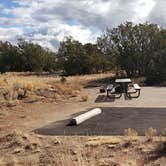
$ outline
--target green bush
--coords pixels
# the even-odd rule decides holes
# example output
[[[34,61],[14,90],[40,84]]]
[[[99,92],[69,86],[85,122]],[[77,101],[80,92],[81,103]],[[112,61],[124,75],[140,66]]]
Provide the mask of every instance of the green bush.
[[[61,84],[62,83],[65,83],[67,80],[63,75],[60,79]]]

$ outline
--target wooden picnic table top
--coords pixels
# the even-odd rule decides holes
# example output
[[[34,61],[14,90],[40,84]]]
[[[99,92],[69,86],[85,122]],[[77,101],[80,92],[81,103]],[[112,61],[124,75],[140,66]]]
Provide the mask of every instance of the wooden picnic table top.
[[[120,79],[116,79],[115,82],[118,83],[131,83],[132,82],[130,78],[122,78]]]

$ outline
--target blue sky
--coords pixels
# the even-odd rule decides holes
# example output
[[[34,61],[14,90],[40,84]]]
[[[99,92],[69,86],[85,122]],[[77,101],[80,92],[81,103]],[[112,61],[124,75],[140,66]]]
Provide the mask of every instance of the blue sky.
[[[5,6],[6,7],[10,8],[12,7],[16,7],[19,6],[15,3],[13,2],[15,1],[9,0],[1,0],[1,4]]]
[[[166,0],[0,0],[0,40],[5,41],[11,41],[12,43],[16,43],[18,38],[22,37],[35,43],[37,43],[52,50],[56,50],[59,44],[59,41],[63,40],[65,36],[73,36],[77,40],[83,43],[91,42],[95,42],[97,37],[108,27],[114,27],[118,25],[127,21],[133,21],[134,23],[138,23],[147,21],[158,24],[163,27],[166,27],[166,19],[165,15],[166,11]]]
[[[18,7],[18,5],[12,2],[14,1],[11,0],[1,0],[0,3],[2,8],[11,8]],[[12,17],[12,15],[10,15],[3,13],[0,9],[0,16],[4,17],[2,16],[7,17]]]

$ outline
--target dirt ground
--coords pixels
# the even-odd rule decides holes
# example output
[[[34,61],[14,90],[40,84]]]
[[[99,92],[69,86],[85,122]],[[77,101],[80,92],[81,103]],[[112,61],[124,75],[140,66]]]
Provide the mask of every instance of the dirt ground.
[[[112,101],[112,99],[107,98],[105,94],[99,94],[99,88],[90,88],[86,89],[81,93],[88,95],[88,100],[85,102],[80,101],[80,97],[73,98],[64,102],[56,103],[57,102],[51,103],[42,102],[28,103],[23,103],[19,104],[14,107],[2,107],[0,114],[1,130],[0,131],[3,135],[4,131],[2,128],[4,128],[10,131],[10,130],[15,128],[29,132],[35,129],[56,121],[62,120],[70,118],[72,114],[81,112],[94,107],[141,107],[141,108],[145,107],[156,108],[154,107],[161,108],[166,108],[166,88],[150,87],[142,87],[141,94],[140,98],[129,100],[123,96],[119,99]],[[102,95],[102,100],[97,99]]]
[[[166,88],[162,87],[142,87],[140,98],[129,100],[123,96],[119,99],[113,100],[106,98],[104,94],[99,93],[99,88],[87,88],[82,90],[80,95],[64,101],[57,102],[53,101],[53,102],[40,101],[32,103],[20,103],[15,106],[6,107],[1,105],[0,110],[0,165],[62,165],[66,166],[83,165],[100,165],[125,166],[129,165],[133,166],[140,165],[165,165],[166,161],[165,154],[166,150],[165,137],[155,137],[155,131],[153,130],[148,133],[146,137],[139,137],[135,134],[131,133],[126,136],[107,136],[103,137],[79,136],[45,136],[36,134],[32,131],[54,122],[71,118],[71,115],[81,112],[93,107],[141,107],[166,108]],[[86,101],[82,101],[80,96],[88,96]]]

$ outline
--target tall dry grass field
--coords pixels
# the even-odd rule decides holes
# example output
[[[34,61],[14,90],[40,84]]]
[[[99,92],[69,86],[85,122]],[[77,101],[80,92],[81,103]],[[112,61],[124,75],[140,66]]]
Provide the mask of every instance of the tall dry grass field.
[[[78,96],[81,91],[86,84],[90,81],[97,80],[105,78],[110,77],[114,74],[111,73],[101,74],[86,75],[80,76],[75,76],[65,77],[65,82],[61,82],[61,77],[50,76],[45,74],[46,75],[39,76],[41,75],[35,75],[33,72],[32,75],[28,72],[29,73],[11,73],[1,74],[0,77],[0,103],[7,103],[25,99],[29,98],[31,102],[34,101],[42,99],[47,99],[62,100],[67,98],[74,97]]]

